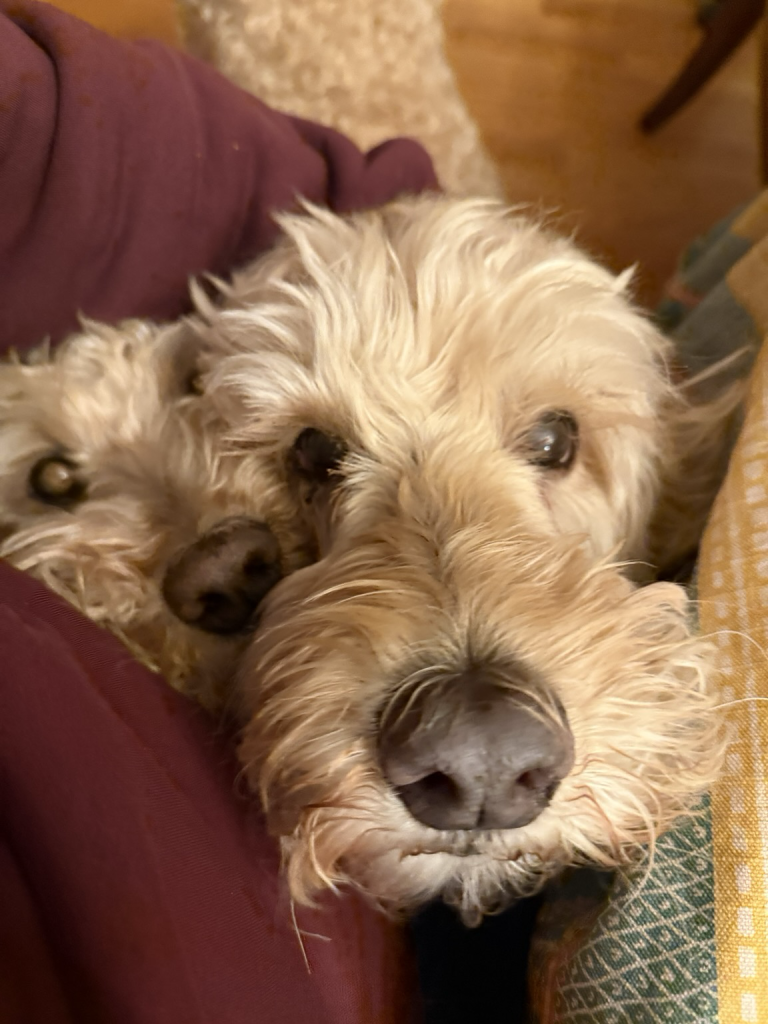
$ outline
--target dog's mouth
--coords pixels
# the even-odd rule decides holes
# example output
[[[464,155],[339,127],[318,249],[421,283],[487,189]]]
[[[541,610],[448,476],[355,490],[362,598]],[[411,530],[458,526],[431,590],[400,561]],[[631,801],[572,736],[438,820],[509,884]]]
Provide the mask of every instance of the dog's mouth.
[[[502,864],[523,862],[528,869],[535,870],[545,864],[545,858],[539,853],[518,848],[514,849],[502,849],[490,841],[497,833],[489,833],[483,837],[476,837],[469,841],[453,843],[421,843],[409,845],[400,852],[400,862],[406,862],[412,858],[427,856],[447,856],[462,862],[475,861],[485,862],[490,861]]]
[[[483,858],[507,862],[530,856],[529,844],[522,841],[525,834],[530,831],[526,826],[516,829],[499,830],[495,829],[479,830],[471,832],[458,831],[452,832],[436,832],[405,841],[400,854],[401,860],[419,856],[445,855],[461,859],[475,858]]]
[[[400,855],[400,860],[406,860],[411,857],[437,855],[446,855],[462,859],[477,857],[494,859],[507,862],[517,860],[522,856],[522,852],[516,852],[507,856],[489,855],[487,850],[479,848],[477,841],[473,841],[459,846],[446,845],[442,846],[435,846],[422,844],[403,850]]]

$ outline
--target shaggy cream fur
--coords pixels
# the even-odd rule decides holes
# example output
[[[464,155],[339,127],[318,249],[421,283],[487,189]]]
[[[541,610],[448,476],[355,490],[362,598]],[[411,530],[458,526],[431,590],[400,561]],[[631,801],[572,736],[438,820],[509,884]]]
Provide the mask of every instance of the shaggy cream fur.
[[[353,883],[385,909],[408,909],[437,894],[455,903],[468,921],[535,887],[565,864],[588,861],[610,867],[636,855],[712,781],[720,764],[724,740],[714,706],[707,644],[690,632],[685,593],[671,583],[637,587],[633,560],[673,560],[695,544],[721,469],[717,424],[734,414],[739,396],[688,408],[667,377],[668,345],[626,299],[627,274],[615,279],[568,242],[493,201],[431,197],[345,218],[319,210],[280,219],[286,235],[273,252],[238,274],[215,308],[201,300],[197,317],[164,327],[134,321],[113,329],[90,324],[55,353],[0,365],[0,556],[35,574],[94,619],[119,634],[142,659],[209,706],[220,706],[244,641],[205,634],[177,620],[163,599],[162,580],[173,559],[223,518],[243,515],[265,521],[278,539],[286,578],[265,601],[262,625],[245,651],[237,685],[244,726],[240,751],[246,775],[283,846],[292,896],[307,903],[319,889]],[[445,61],[438,0],[373,4],[363,0],[180,0],[189,46],[267,102],[337,126],[365,148],[393,134],[412,134],[426,144],[448,189],[498,196],[500,186]],[[508,665],[523,665],[541,718],[565,717],[573,740],[574,763],[539,815],[522,827],[438,830],[415,819],[382,769],[379,743],[381,721],[401,697],[456,685],[472,671],[484,671],[503,698],[514,689]],[[322,479],[306,479],[295,443],[309,428],[339,456]],[[573,456],[552,462],[541,438],[559,443],[551,424],[566,424]],[[40,501],[35,482],[50,472],[50,486],[72,487],[64,503]],[[203,392],[189,383],[204,364]]]
[[[626,300],[627,276],[615,278],[562,239],[492,201],[420,198],[344,219],[319,209],[280,219],[286,236],[274,252],[236,277],[222,311],[210,317],[205,339],[216,357],[205,385],[239,449],[248,448],[274,476],[297,467],[295,443],[309,427],[347,453],[314,491],[294,472],[294,487],[325,556],[277,585],[238,675],[245,724],[240,753],[249,783],[262,797],[273,832],[282,838],[292,896],[307,902],[318,889],[353,883],[386,908],[409,908],[438,894],[457,904],[468,920],[535,886],[565,864],[586,861],[609,866],[633,856],[688,806],[716,775],[724,746],[711,691],[708,646],[689,630],[685,592],[670,583],[639,588],[628,579],[625,561],[643,557],[669,436],[665,415],[675,397],[665,369],[669,344]],[[508,663],[521,664],[545,684],[541,708],[563,707],[574,740],[575,763],[542,813],[523,828],[438,831],[415,821],[383,774],[377,748],[381,712],[407,688],[440,686],[479,665],[502,679]],[[555,413],[573,425],[579,440],[572,464],[548,465],[540,433]]]
[[[241,644],[240,639],[210,635],[184,624],[172,614],[162,596],[163,574],[176,555],[211,527],[231,516],[249,516],[268,522],[280,545],[284,571],[290,571],[310,559],[285,489],[267,476],[255,461],[224,451],[220,443],[222,426],[203,397],[190,388],[199,348],[188,323],[160,327],[137,320],[112,328],[91,323],[52,353],[39,349],[24,363],[16,359],[0,364],[0,557],[35,575],[94,620],[118,634],[145,663],[210,707],[218,706]],[[63,501],[48,503],[35,491],[35,473],[63,471],[61,486]]]
[[[707,644],[690,633],[685,593],[673,584],[635,585],[631,562],[661,547],[648,522],[664,522],[674,551],[695,540],[682,528],[710,486],[690,452],[712,450],[705,407],[689,411],[667,376],[668,344],[626,300],[627,277],[613,278],[566,241],[494,201],[430,197],[344,218],[316,209],[282,219],[284,241],[222,288],[218,306],[201,299],[196,317],[164,327],[133,321],[113,329],[91,324],[56,351],[0,366],[0,555],[36,575],[98,622],[118,633],[147,662],[210,706],[218,708],[241,656],[237,687],[244,725],[240,757],[283,845],[292,895],[306,903],[320,887],[355,884],[386,909],[409,908],[438,894],[457,904],[468,921],[535,886],[566,863],[616,864],[638,853],[705,788],[717,772],[724,744],[712,696]],[[541,813],[523,827],[438,830],[411,815],[382,769],[378,735],[382,719],[403,695],[455,686],[478,669],[503,696],[520,687],[506,669],[522,665],[540,716],[567,720],[575,761]],[[286,578],[264,602],[262,624],[243,656],[243,640],[205,635],[177,620],[163,600],[162,579],[177,554],[233,514],[264,520],[278,539]],[[308,477],[296,444],[310,429],[335,459],[317,479]],[[658,500],[687,465],[705,482],[686,504]],[[38,476],[54,461],[52,486],[72,487],[64,504],[40,501]],[[563,439],[570,447],[558,462],[550,454]],[[731,416],[731,399],[709,411]],[[551,424],[569,425],[559,440]]]

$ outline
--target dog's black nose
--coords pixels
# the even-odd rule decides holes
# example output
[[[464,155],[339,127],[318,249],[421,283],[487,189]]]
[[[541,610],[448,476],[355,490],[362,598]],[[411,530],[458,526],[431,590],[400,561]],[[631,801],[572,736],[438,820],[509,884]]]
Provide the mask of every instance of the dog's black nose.
[[[504,685],[473,668],[448,684],[425,685],[397,696],[383,713],[379,728],[379,757],[382,771],[414,818],[433,828],[443,830],[511,829],[524,826],[538,817],[573,764],[573,739],[562,709],[553,703],[537,702],[529,692]]]
[[[162,587],[163,596],[172,612],[184,623],[213,634],[229,634],[241,631],[251,624],[255,610],[267,593],[281,579],[280,552],[278,542],[267,525],[249,517],[230,517],[221,521],[176,556],[166,571]]]

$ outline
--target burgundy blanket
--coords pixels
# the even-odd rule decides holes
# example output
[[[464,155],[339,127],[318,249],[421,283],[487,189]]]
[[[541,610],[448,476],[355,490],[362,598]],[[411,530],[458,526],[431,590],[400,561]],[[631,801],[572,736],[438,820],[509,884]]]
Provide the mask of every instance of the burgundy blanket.
[[[277,856],[253,802],[240,791],[230,745],[201,713],[135,662],[114,638],[91,625],[36,582],[0,564],[0,1021],[15,1024],[405,1024],[419,1014],[400,933],[352,896],[326,900],[318,912],[297,911],[300,942],[279,877]],[[343,211],[436,185],[428,157],[414,141],[396,140],[364,155],[336,132],[271,111],[194,60],[159,45],[116,41],[51,8],[28,0],[0,0],[0,350],[59,338],[75,325],[77,311],[109,321],[128,315],[174,316],[187,307],[187,277],[205,268],[221,274],[268,246],[276,232],[269,213],[292,205],[299,194]]]

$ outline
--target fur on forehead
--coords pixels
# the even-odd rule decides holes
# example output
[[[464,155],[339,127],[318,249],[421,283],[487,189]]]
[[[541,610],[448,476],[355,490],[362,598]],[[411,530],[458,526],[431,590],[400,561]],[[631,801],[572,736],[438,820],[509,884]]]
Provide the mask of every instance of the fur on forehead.
[[[604,419],[654,417],[665,390],[666,341],[631,306],[624,294],[628,276],[613,277],[570,243],[494,201],[420,197],[345,218],[307,205],[306,214],[279,217],[286,237],[274,252],[236,276],[223,313],[210,324],[214,346],[247,353],[247,364],[228,363],[224,370],[252,412],[275,413],[291,419],[290,408],[300,409],[303,421],[315,410],[321,425],[361,434],[364,443],[389,430],[401,419],[400,410],[420,408],[425,416],[454,408],[465,424],[475,421],[475,407],[507,418],[518,408],[528,417],[538,407],[578,400],[578,395],[604,410]]]
[[[313,207],[279,219],[286,236],[273,252],[236,276],[221,313],[209,320],[208,335],[212,349],[229,355],[213,364],[211,391],[240,442],[279,453],[307,426],[338,434],[352,448],[398,468],[413,454],[452,445],[466,456],[505,449],[513,453],[542,412],[561,409],[572,414],[580,425],[582,456],[568,496],[551,494],[561,526],[581,532],[589,521],[587,494],[610,502],[612,529],[593,528],[605,537],[599,548],[606,552],[622,537],[638,539],[652,499],[662,444],[661,416],[671,395],[665,365],[668,343],[626,298],[627,275],[614,277],[566,240],[497,201],[420,197],[345,218]]]
[[[131,320],[114,327],[84,320],[82,332],[72,336],[54,350],[44,345],[21,358],[13,357],[0,365],[0,408],[3,412],[3,432],[36,434],[40,440],[66,448],[91,448],[118,441],[128,444],[144,435],[147,421],[166,410],[169,401],[183,396],[199,350],[199,339],[185,322],[160,326],[148,321]],[[23,454],[15,444],[16,455]]]

